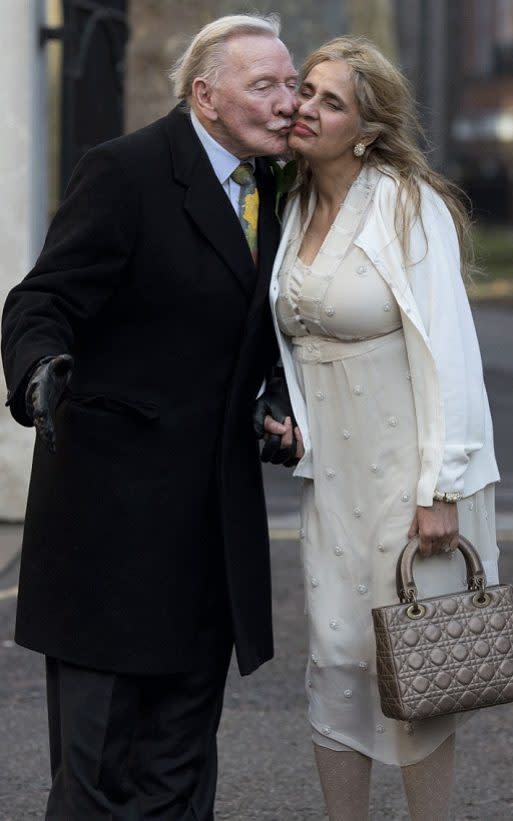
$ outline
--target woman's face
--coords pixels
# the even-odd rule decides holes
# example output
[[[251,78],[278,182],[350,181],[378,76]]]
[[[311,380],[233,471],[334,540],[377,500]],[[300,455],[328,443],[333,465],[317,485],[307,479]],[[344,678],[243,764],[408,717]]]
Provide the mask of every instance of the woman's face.
[[[346,158],[354,162],[353,147],[359,141],[360,119],[350,69],[346,61],[342,59],[335,61],[325,61],[315,66],[304,79],[299,91],[299,107],[294,117],[293,127],[288,140],[289,148],[295,150],[311,162],[321,161],[331,162]]]

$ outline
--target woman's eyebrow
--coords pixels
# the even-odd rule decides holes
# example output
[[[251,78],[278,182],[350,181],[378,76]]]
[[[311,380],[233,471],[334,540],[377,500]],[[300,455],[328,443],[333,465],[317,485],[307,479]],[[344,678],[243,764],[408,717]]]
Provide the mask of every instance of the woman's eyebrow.
[[[333,100],[340,104],[340,105],[345,106],[345,103],[343,99],[333,92],[326,91],[323,96],[327,99]]]
[[[326,99],[334,100],[341,105],[345,106],[346,104],[344,100],[334,92],[326,91],[321,94]],[[316,90],[311,82],[303,82],[300,86],[306,88],[311,91],[315,92]]]

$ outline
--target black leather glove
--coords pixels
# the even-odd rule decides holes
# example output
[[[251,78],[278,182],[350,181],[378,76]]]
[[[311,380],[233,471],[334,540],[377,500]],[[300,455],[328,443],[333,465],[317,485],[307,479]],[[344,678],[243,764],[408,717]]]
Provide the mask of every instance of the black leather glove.
[[[46,357],[37,364],[29,380],[25,395],[26,408],[28,416],[33,422],[38,434],[47,446],[51,453],[55,453],[55,412],[71,376],[73,365],[73,358],[66,353],[55,357]]]
[[[275,367],[272,375],[267,381],[264,393],[256,400],[253,418],[255,431],[258,437],[266,439],[261,454],[261,462],[270,462],[274,464],[282,464],[287,467],[293,466],[299,461],[296,457],[297,443],[295,435],[292,444],[289,448],[281,448],[281,436],[273,434],[266,434],[264,426],[265,418],[268,414],[275,420],[283,424],[286,417],[291,417],[293,428],[296,426],[283,369],[279,367]]]

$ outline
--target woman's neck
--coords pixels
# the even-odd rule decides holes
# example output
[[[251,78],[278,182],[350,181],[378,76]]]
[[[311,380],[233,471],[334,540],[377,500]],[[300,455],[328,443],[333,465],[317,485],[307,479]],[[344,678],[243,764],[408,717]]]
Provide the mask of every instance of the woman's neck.
[[[353,162],[335,165],[322,163],[311,166],[314,186],[317,193],[318,205],[322,210],[337,211],[344,200],[351,186],[356,179],[362,167],[362,161],[355,158]]]

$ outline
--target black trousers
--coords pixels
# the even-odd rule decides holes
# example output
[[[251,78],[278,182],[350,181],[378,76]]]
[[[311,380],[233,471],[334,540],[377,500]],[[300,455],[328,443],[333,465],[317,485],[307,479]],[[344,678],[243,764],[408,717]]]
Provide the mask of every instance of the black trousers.
[[[222,708],[223,694],[231,650],[230,643],[210,670],[159,676],[131,676],[94,671],[74,666],[57,659],[47,658],[47,688],[52,784],[45,817],[50,821],[173,821],[212,821],[217,777],[217,757],[216,736]]]

